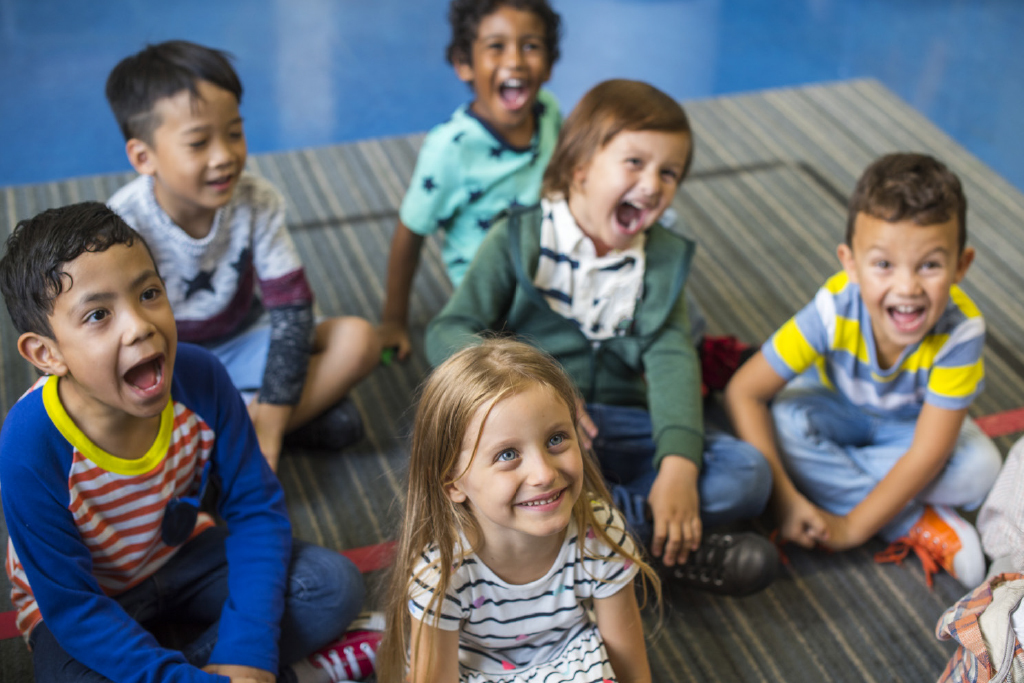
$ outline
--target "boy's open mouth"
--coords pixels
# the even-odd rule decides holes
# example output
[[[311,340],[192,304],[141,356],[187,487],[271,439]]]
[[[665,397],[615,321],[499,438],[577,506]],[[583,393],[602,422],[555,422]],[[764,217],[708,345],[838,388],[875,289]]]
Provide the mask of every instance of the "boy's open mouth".
[[[500,98],[504,106],[511,110],[517,110],[523,107],[527,102],[529,98],[529,92],[525,81],[517,78],[509,78],[501,83],[498,88]]]
[[[164,356],[161,354],[155,358],[141,363],[129,369],[124,375],[125,382],[131,386],[141,391],[146,392],[152,391],[160,386],[163,378]]]
[[[642,230],[644,220],[647,214],[647,210],[629,201],[624,201],[617,206],[615,212],[615,218],[621,230],[630,235],[635,234]]]
[[[886,311],[897,329],[902,332],[915,332],[923,322],[926,314],[926,307],[922,305],[897,305],[887,307]]]
[[[234,176],[230,174],[228,175],[222,176],[211,180],[207,182],[208,185],[219,191],[227,188],[231,183]]]

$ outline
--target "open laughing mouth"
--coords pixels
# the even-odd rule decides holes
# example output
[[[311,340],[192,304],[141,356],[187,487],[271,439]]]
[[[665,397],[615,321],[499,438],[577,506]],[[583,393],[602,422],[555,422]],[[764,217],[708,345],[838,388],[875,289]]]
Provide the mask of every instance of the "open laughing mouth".
[[[165,356],[161,354],[155,357],[135,365],[124,374],[123,378],[126,383],[143,394],[156,394],[162,389],[164,374]]]
[[[529,91],[526,81],[518,78],[508,78],[499,85],[498,92],[503,105],[510,110],[517,110],[522,108],[526,104],[529,99]]]
[[[915,332],[923,322],[926,316],[926,307],[922,305],[897,305],[893,306],[889,306],[886,310],[896,329],[902,332]]]
[[[214,189],[216,191],[221,192],[227,190],[231,185],[234,179],[234,174],[230,174],[207,181],[207,185]]]
[[[615,219],[620,230],[629,235],[634,235],[642,230],[649,211],[650,210],[630,201],[623,201],[616,207],[615,214]]]

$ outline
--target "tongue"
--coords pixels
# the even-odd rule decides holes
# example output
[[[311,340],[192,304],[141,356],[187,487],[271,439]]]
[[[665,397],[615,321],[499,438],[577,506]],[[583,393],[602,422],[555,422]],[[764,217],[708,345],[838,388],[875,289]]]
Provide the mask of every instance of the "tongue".
[[[159,379],[158,362],[155,360],[135,367],[129,370],[125,375],[125,382],[140,389],[147,389],[153,387]]]
[[[634,222],[639,219],[641,211],[637,207],[625,202],[619,205],[616,210],[616,218],[621,225],[631,231],[634,227]]]
[[[525,96],[525,90],[521,88],[514,88],[503,86],[501,89],[501,97],[503,101],[507,106],[512,107],[519,106],[522,102]]]
[[[915,309],[912,313],[900,312],[894,309],[891,312],[891,316],[897,327],[902,329],[907,328],[911,328],[915,326],[920,316],[920,311]]]

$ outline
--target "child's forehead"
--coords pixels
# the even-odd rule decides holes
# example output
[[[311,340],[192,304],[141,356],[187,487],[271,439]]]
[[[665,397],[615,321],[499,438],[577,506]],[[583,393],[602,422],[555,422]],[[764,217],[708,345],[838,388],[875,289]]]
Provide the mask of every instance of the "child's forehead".
[[[184,88],[156,100],[153,105],[152,112],[160,117],[157,129],[173,120],[190,119],[205,114],[212,103],[237,110],[239,102],[233,93],[211,82],[201,79],[194,82],[195,90]]]
[[[60,270],[64,273],[65,285],[57,298],[73,292],[75,297],[98,286],[105,286],[113,282],[128,282],[137,279],[140,273],[157,272],[155,263],[145,244],[139,239],[135,239],[130,246],[124,243],[115,243],[102,250],[90,250],[84,251],[73,259],[62,264]]]
[[[893,246],[908,248],[917,247],[922,249],[931,248],[937,243],[945,243],[956,247],[959,237],[959,219],[955,214],[944,221],[921,224],[912,219],[906,219],[894,221],[859,211],[854,221],[853,245],[865,248]]]

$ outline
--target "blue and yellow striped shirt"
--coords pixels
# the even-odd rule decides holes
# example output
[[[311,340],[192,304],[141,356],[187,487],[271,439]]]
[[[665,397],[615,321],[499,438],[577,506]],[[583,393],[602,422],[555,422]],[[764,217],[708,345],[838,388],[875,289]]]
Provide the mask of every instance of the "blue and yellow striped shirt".
[[[816,365],[823,384],[842,393],[854,404],[869,412],[908,418],[916,417],[925,402],[945,409],[956,410],[968,407],[984,388],[984,365],[982,356],[985,336],[985,322],[974,302],[956,285],[952,287],[946,308],[934,327],[918,343],[908,346],[890,369],[879,368],[871,320],[857,284],[850,282],[844,271],[829,278],[811,302],[788,321],[762,346],[762,352],[775,371],[788,380]]]

